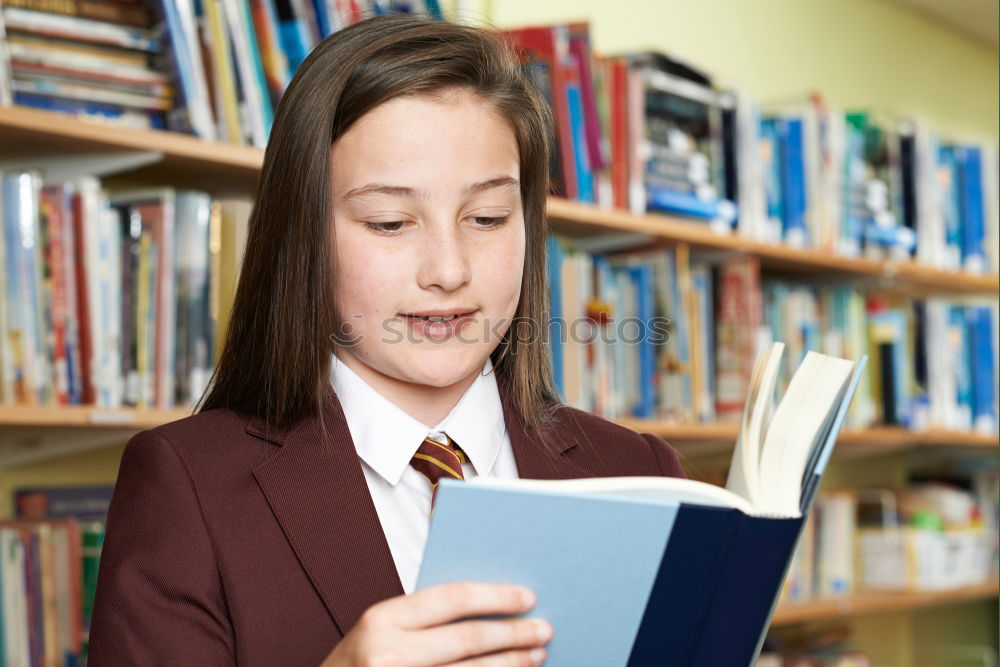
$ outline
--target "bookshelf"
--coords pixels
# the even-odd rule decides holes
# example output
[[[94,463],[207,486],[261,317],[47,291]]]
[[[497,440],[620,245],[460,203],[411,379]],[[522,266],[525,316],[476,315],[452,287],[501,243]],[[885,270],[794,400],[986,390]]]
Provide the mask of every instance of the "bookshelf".
[[[948,605],[981,600],[995,599],[998,595],[998,582],[995,580],[981,585],[938,591],[867,593],[841,598],[833,598],[800,605],[788,605],[777,608],[771,625],[777,627],[806,623],[837,620],[845,616],[857,616],[882,613],[910,611],[923,608]]]
[[[552,230],[573,237],[614,236],[633,248],[684,244],[695,251],[744,253],[760,257],[762,269],[804,277],[830,277],[896,291],[972,296],[993,296],[1000,290],[1000,276],[980,275],[938,269],[916,263],[840,257],[813,248],[798,248],[718,233],[705,224],[663,214],[637,214],[549,197],[548,212]],[[200,140],[171,132],[118,127],[74,119],[46,111],[15,107],[0,107],[0,165],[41,164],[55,156],[148,154],[147,164],[118,177],[142,182],[169,182],[180,187],[187,185],[218,194],[252,195],[263,159],[262,149]],[[122,435],[185,417],[191,410],[100,409],[89,406],[0,406],[0,424],[36,439],[73,429],[120,430]],[[843,458],[909,448],[944,447],[989,451],[998,449],[996,436],[939,430],[913,432],[897,427],[877,427],[844,432],[839,443],[838,456]],[[688,457],[729,451],[736,439],[735,424],[677,424],[652,420],[618,419],[627,428],[653,433],[671,442]],[[0,466],[46,459],[58,454],[39,452],[33,457],[22,449],[14,459],[4,455],[5,438],[0,438]],[[53,451],[66,453],[64,446]]]
[[[552,230],[576,237],[631,233],[635,245],[647,246],[685,244],[695,250],[739,252],[759,256],[763,268],[800,275],[829,276],[912,292],[958,295],[991,295],[1000,290],[1000,278],[996,274],[978,275],[938,269],[915,262],[877,261],[867,259],[840,257],[817,249],[792,247],[713,232],[707,225],[664,214],[633,214],[625,211],[602,209],[551,196],[547,207]],[[0,106],[0,142],[4,147],[0,159],[5,163],[31,162],[39,156],[54,155],[135,152],[155,153],[155,162],[134,171],[129,178],[194,186],[218,194],[252,194],[263,161],[262,149],[199,140],[189,136],[155,130],[141,130],[87,122],[40,110]]]
[[[192,413],[190,408],[159,409],[116,408],[112,409],[89,406],[0,406],[0,426],[4,434],[0,439],[0,467],[38,462],[91,448],[94,436],[116,439],[127,437],[136,432],[187,417]],[[935,429],[916,433],[900,427],[874,427],[844,431],[839,438],[835,458],[843,460],[907,449],[935,448],[992,455],[998,450],[997,436],[970,432],[960,432]],[[629,419],[615,419],[617,423],[632,430],[652,433],[665,439],[686,457],[697,458],[730,452],[735,443],[738,426],[734,424],[678,424],[653,420]]]
[[[145,156],[144,165],[133,171],[129,177],[152,183],[171,183],[179,187],[195,187],[219,195],[252,193],[263,158],[263,151],[253,148],[200,140],[192,136],[156,130],[144,130],[79,120],[52,112],[11,106],[0,106],[0,164],[15,166],[45,165],[52,161],[95,156],[132,155],[141,158]]]

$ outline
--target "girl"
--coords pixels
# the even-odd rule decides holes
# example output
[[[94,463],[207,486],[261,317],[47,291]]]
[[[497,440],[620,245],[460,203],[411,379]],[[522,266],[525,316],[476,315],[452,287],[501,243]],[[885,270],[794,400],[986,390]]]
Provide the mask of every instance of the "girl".
[[[91,666],[113,665],[540,665],[553,630],[544,620],[520,617],[534,605],[531,590],[466,582],[414,591],[438,474],[540,478],[684,474],[674,450],[654,435],[641,435],[557,402],[545,342],[545,217],[551,124],[545,102],[524,77],[500,37],[482,30],[403,16],[383,16],[341,30],[319,45],[303,63],[280,103],[264,159],[241,277],[221,360],[197,415],[135,435],[125,448],[108,520],[91,630]]]

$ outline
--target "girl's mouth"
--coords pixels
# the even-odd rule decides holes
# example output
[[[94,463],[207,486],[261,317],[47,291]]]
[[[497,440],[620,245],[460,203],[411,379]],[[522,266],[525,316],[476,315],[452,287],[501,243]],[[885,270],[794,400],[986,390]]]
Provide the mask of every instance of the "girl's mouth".
[[[454,336],[468,323],[474,320],[473,316],[477,311],[473,310],[459,313],[424,315],[416,314],[404,314],[403,317],[407,322],[414,332],[425,338],[436,340],[444,340]]]

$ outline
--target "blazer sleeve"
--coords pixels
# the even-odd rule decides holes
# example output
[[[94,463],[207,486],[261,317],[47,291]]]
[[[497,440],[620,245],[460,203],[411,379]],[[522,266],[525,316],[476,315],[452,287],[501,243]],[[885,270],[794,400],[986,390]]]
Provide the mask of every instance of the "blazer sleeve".
[[[148,430],[135,435],[125,447],[107,519],[105,539],[101,555],[91,626],[88,662],[91,667],[131,665],[236,665],[234,639],[222,589],[217,562],[191,477],[172,444],[156,431]]]
[[[660,466],[662,475],[669,477],[687,478],[686,474],[679,455],[674,448],[661,438],[655,435],[647,433],[641,433],[642,437],[645,439],[652,449]]]

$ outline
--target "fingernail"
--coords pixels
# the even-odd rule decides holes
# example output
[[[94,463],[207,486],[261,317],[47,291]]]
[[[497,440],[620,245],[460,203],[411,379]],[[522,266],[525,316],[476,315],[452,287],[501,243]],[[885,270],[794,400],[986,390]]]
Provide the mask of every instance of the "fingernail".
[[[531,606],[535,605],[536,597],[534,593],[531,589],[523,588],[522,587],[521,592],[522,603],[526,606]]]
[[[540,664],[544,661],[546,654],[546,650],[541,648],[537,648],[530,651],[529,658],[536,664]]]
[[[535,627],[535,631],[537,636],[540,641],[546,642],[552,637],[552,629],[550,624],[543,620],[538,619],[533,622]]]

